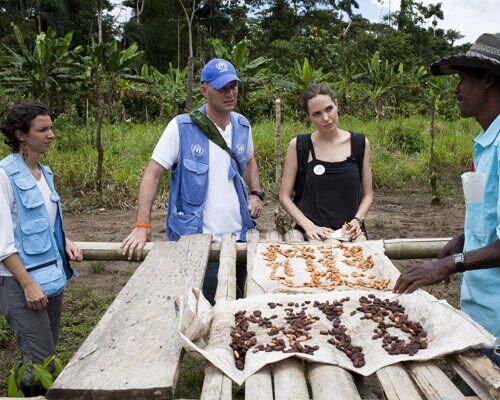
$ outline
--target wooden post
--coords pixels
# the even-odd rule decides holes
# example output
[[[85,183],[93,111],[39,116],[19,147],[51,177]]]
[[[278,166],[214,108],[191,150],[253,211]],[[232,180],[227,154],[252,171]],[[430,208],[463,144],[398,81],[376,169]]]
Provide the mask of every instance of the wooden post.
[[[228,300],[236,300],[236,239],[234,234],[230,233],[225,233],[222,238],[218,274],[218,283],[215,297],[215,301]],[[205,369],[205,376],[201,396],[201,400],[218,399],[222,400],[227,399],[232,399],[232,381],[220,370],[213,365],[209,363]]]
[[[281,136],[282,132],[281,131],[281,99],[277,98],[275,101],[275,185],[276,195],[280,194],[279,193],[279,189],[281,180]]]

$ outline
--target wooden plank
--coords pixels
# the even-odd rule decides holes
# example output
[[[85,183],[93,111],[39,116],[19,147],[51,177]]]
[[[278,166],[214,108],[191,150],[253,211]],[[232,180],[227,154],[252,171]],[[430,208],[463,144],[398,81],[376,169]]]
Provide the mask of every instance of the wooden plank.
[[[422,399],[412,380],[402,364],[398,363],[379,369],[376,374],[388,400],[415,400]]]
[[[461,365],[473,376],[481,383],[482,383],[492,397],[496,399],[500,399],[500,369],[486,356],[476,351],[467,351],[462,353],[456,354],[452,357]]]
[[[225,233],[222,238],[218,275],[218,281],[215,299],[216,303],[221,300],[236,300],[236,239],[234,234],[230,233]],[[201,396],[201,400],[221,399],[232,399],[232,381],[220,370],[209,363],[205,370],[205,374],[202,392]]]
[[[407,362],[406,365],[415,381],[420,389],[429,400],[463,400],[465,397],[455,385],[451,381],[444,372],[431,362]]]
[[[346,370],[339,367],[321,363],[307,363],[308,378],[312,389],[313,399],[316,400],[346,400],[344,399],[354,400],[361,399],[351,374]]]
[[[485,386],[480,382],[451,356],[446,358],[447,362],[477,395],[481,400],[495,400],[490,394]],[[500,397],[500,394],[497,390],[497,398]]]
[[[168,398],[173,395],[178,376],[182,355],[181,342],[176,331],[174,302],[178,296],[185,294],[187,289],[192,286],[200,287],[203,281],[210,247],[211,235],[182,236],[179,242],[161,242],[156,245],[119,294],[100,321],[57,379],[47,395],[48,399],[91,399],[95,400],[124,398],[129,399],[143,399]]]
[[[252,400],[257,399],[264,400],[273,400],[273,391],[270,367],[266,365],[246,380],[245,385],[245,400]],[[253,263],[256,253],[259,237],[259,233],[257,230],[253,230],[247,233],[248,248],[247,253],[247,267],[246,296],[247,297],[263,294],[262,288],[254,282],[252,278]]]

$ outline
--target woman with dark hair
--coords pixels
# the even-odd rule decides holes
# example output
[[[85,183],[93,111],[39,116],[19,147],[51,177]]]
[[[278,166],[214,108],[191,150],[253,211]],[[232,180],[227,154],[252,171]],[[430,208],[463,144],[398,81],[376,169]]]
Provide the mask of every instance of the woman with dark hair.
[[[338,103],[331,89],[325,85],[310,84],[302,96],[302,108],[317,130],[312,133],[300,135],[291,141],[287,152],[279,196],[280,204],[310,239],[320,240],[331,237],[333,231],[344,228],[344,232],[353,240],[359,238],[365,233],[364,221],[373,200],[371,164],[369,141],[361,134],[338,129]]]
[[[11,148],[12,153],[0,162],[0,304],[3,314],[15,333],[17,343],[23,358],[23,365],[29,362],[40,363],[47,357],[54,354],[59,331],[62,308],[63,292],[67,281],[73,274],[68,259],[78,261],[82,260],[82,250],[64,236],[60,199],[54,187],[52,172],[48,167],[39,163],[40,156],[49,150],[53,137],[51,116],[47,107],[39,103],[22,103],[12,107],[0,128],[5,137],[4,142]],[[29,395],[41,392],[40,388],[23,387],[23,391]],[[30,374],[28,369],[26,377]]]

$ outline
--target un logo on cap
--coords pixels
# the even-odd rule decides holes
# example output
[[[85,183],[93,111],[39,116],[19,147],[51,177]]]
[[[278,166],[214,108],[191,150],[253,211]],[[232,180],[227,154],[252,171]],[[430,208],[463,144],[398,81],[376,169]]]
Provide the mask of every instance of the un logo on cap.
[[[221,61],[216,64],[216,68],[218,69],[220,73],[227,72],[228,72],[228,66],[226,62],[222,61]]]
[[[192,154],[197,156],[201,156],[204,152],[204,148],[199,144],[192,144],[191,147]]]

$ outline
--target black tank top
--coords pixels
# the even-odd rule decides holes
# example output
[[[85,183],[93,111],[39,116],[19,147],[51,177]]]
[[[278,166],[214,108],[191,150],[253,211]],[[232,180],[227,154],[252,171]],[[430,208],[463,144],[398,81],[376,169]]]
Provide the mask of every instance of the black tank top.
[[[317,160],[310,135],[309,137],[312,160],[308,162],[304,181],[303,194],[298,203],[298,207],[304,214],[308,218],[318,226],[327,227],[336,230],[341,228],[344,223],[352,220],[357,212],[361,199],[362,188],[360,171],[354,156],[355,152],[353,146],[353,134],[351,131],[351,155],[341,162],[328,162]]]

